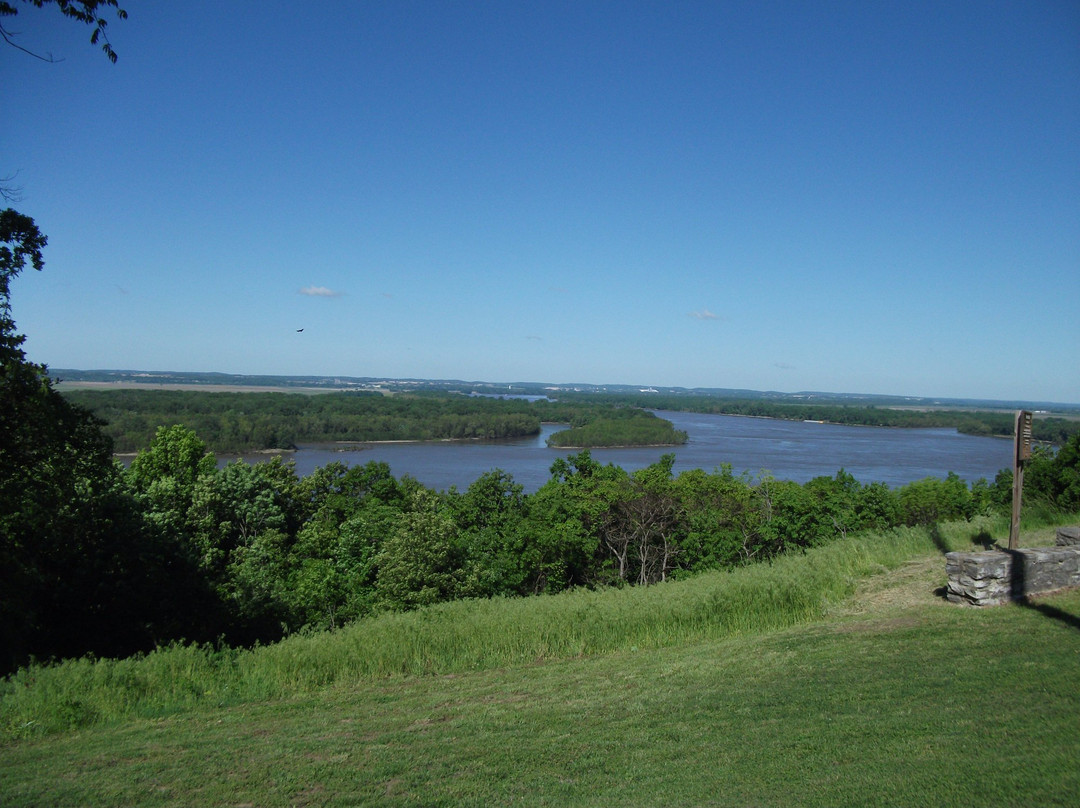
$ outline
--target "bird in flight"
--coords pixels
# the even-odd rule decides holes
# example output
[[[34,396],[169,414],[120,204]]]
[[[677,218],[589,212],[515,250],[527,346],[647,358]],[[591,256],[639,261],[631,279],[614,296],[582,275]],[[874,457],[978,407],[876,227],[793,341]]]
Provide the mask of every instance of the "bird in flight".
[[[298,330],[297,328],[297,333],[303,332],[304,330],[304,328],[299,328]]]

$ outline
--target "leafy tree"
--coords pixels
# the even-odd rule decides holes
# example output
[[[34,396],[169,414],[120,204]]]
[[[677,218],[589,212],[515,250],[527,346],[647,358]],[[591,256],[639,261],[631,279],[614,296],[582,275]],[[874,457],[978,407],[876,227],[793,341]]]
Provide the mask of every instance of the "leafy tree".
[[[9,209],[0,213],[0,668],[7,670],[34,655],[41,657],[128,652],[151,645],[165,630],[162,606],[171,600],[183,564],[170,545],[157,542],[144,531],[142,520],[113,461],[111,441],[101,432],[98,421],[87,411],[72,405],[53,388],[44,366],[28,362],[11,316],[10,283],[28,264],[40,271],[46,239],[31,218]]]
[[[605,583],[611,580],[611,572],[604,569],[605,551],[601,544],[601,529],[611,503],[616,496],[620,480],[627,476],[624,470],[611,464],[604,466],[592,459],[588,449],[577,454],[557,459],[551,466],[551,479],[530,497],[525,528],[533,541],[527,549],[530,567],[531,590],[535,592],[557,592],[575,586]]]
[[[250,642],[277,639],[287,626],[289,590],[287,552],[289,538],[278,528],[269,528],[251,536],[244,544],[234,547],[222,572],[217,580],[217,593],[224,608],[223,625],[231,642]]]
[[[595,581],[597,576],[596,554],[598,542],[583,523],[581,502],[570,489],[556,481],[550,481],[529,497],[529,506],[523,528],[528,538],[521,559],[524,586],[529,594],[554,593]]]
[[[975,513],[976,504],[966,483],[954,473],[950,472],[944,480],[936,478],[927,478],[909,483],[900,489],[897,496],[902,523],[908,525],[932,524],[936,522],[959,519],[970,519]]]
[[[877,482],[863,486],[858,492],[854,505],[854,513],[857,529],[875,529],[880,530],[899,525],[901,521],[899,504],[895,492],[882,482]]]
[[[464,596],[485,597],[502,594],[511,595],[528,594],[532,576],[530,535],[523,528],[526,511],[526,500],[522,486],[514,482],[512,476],[498,469],[483,475],[471,484],[464,494],[458,495],[452,490],[449,496],[463,557],[463,578],[460,589]]]
[[[765,473],[759,483],[756,490],[759,497],[764,516],[757,544],[754,548],[753,555],[748,555],[747,560],[755,556],[760,560],[776,555],[789,549],[810,545],[817,523],[813,498],[804,487],[790,480],[778,480]]]
[[[659,462],[628,475],[620,469],[590,475],[590,483],[584,491],[578,490],[578,495],[585,494],[579,510],[582,527],[596,538],[598,547],[595,582],[601,582],[649,584],[665,580],[674,569],[676,560],[683,550],[684,516],[671,476],[674,455],[666,454]]]
[[[368,498],[362,505],[341,527],[337,547],[332,560],[341,581],[343,595],[338,612],[341,621],[352,620],[370,613],[374,608],[376,600],[376,578],[381,550],[387,539],[395,533],[401,520],[403,511],[400,506],[388,504],[376,498]]]
[[[127,19],[127,12],[119,7],[118,0],[21,0],[39,9],[55,5],[56,9],[65,17],[93,27],[90,42],[95,45],[100,44],[109,61],[115,63],[118,57],[107,37],[106,32],[108,21],[100,14],[109,8],[114,8],[118,19]],[[12,40],[15,34],[0,23],[0,36],[10,45],[28,54],[45,61],[56,61],[50,56],[43,56],[19,45]],[[0,1],[0,17],[15,17],[19,12],[19,7],[10,2]]]
[[[733,476],[731,464],[724,464],[712,475],[700,469],[683,472],[674,483],[686,514],[687,535],[684,541],[683,565],[688,569],[697,570],[737,565],[755,559],[763,550],[763,526],[767,518],[761,497],[747,475]]]
[[[186,516],[190,545],[197,556],[200,570],[225,608],[230,639],[245,642],[277,638],[288,621],[286,585],[289,571],[289,552],[301,522],[302,508],[298,482],[292,465],[275,458],[270,462],[251,464],[237,461],[198,476],[191,490],[191,504]]]
[[[620,532],[626,537],[631,553],[634,580],[641,585],[665,581],[675,568],[676,561],[681,553],[684,528],[684,515],[672,483],[672,470],[675,454],[664,454],[659,462],[637,471],[630,476],[624,496],[617,502],[616,511]]]
[[[408,511],[402,515],[394,532],[385,542],[379,555],[376,586],[379,603],[390,610],[405,610],[453,599],[456,595],[461,574],[458,548],[454,523],[439,495],[423,489],[414,494]]]
[[[811,480],[802,487],[808,497],[802,506],[803,516],[800,534],[792,538],[801,546],[814,546],[844,535],[860,527],[856,510],[856,504],[862,487],[851,474],[842,469],[833,477],[821,476]]]
[[[299,524],[298,514],[297,479],[292,465],[275,458],[269,462],[252,464],[239,460],[230,463],[223,469],[200,475],[193,486],[191,505],[187,517],[194,530],[193,541],[200,554],[200,562],[212,579],[218,578],[227,566],[233,563],[233,555],[240,548],[248,546],[259,536],[268,531],[276,531],[285,536],[294,536]]]
[[[1024,475],[1024,499],[1044,502],[1054,508],[1067,512],[1080,512],[1080,432],[1071,437],[1055,452],[1043,447],[1036,448],[1026,467]],[[1011,491],[1012,475],[1010,470],[1007,481]]]
[[[154,439],[147,448],[139,453],[128,468],[127,479],[143,508],[147,519],[161,531],[188,542],[193,541],[193,528],[188,517],[194,501],[196,483],[201,477],[212,475],[216,468],[216,460],[193,430],[180,425],[159,427]]]
[[[290,578],[285,597],[292,627],[314,626],[332,628],[372,612],[375,602],[376,560],[386,539],[395,532],[408,499],[406,488],[393,477],[387,463],[371,462],[362,466],[345,467],[342,463],[328,464],[300,481],[301,497],[308,515],[299,531],[289,559]]]

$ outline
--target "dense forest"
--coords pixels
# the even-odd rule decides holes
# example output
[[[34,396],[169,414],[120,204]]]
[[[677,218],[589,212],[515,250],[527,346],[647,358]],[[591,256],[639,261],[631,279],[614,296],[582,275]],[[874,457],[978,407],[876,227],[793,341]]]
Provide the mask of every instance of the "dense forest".
[[[558,400],[505,399],[440,392],[413,392],[390,395],[358,392],[318,394],[137,389],[104,390],[72,389],[63,393],[71,402],[96,414],[117,452],[134,452],[146,447],[159,427],[180,423],[191,428],[217,453],[293,448],[302,444],[339,441],[501,439],[539,434],[541,422],[569,424],[570,429],[556,433],[548,440],[551,446],[575,448],[684,444],[687,436],[650,412],[655,409],[887,427],[922,427],[955,428],[964,433],[982,436],[1012,436],[1014,413],[993,411],[895,409],[834,404],[791,404],[758,399],[727,399],[708,396],[619,395],[560,393]],[[1037,416],[1033,426],[1035,441],[1058,446],[1080,431],[1080,420]]]
[[[685,444],[688,439],[687,432],[676,430],[670,422],[655,415],[650,411],[627,407],[573,426],[569,429],[554,433],[547,441],[549,446],[571,448],[592,448],[638,446],[672,446]]]
[[[579,447],[642,445],[679,445],[686,441],[685,433],[674,431],[670,423],[644,410],[621,403],[583,400],[572,402],[496,398],[445,393],[415,393],[387,395],[360,392],[311,394],[120,389],[104,391],[79,389],[63,392],[67,400],[96,414],[118,452],[133,452],[146,447],[159,427],[180,423],[196,431],[214,452],[229,453],[268,449],[294,448],[300,444],[341,441],[447,440],[512,438],[539,434],[542,422],[570,424],[568,439],[557,434],[551,445]]]
[[[215,452],[228,453],[262,449],[295,448],[298,444],[337,441],[370,441],[510,438],[539,434],[541,420],[527,402],[457,396],[405,395],[385,396],[375,393],[330,393],[311,395],[296,393],[233,393],[194,391],[122,389],[109,391],[75,390],[63,393],[70,401],[89,410],[104,421],[103,428],[119,451],[132,452],[146,447],[159,427],[181,423],[197,431]]]
[[[864,485],[843,471],[801,485],[768,477],[735,476],[729,467],[672,474],[673,454],[633,473],[594,461],[587,450],[552,463],[550,480],[532,495],[498,469],[482,476],[463,491],[433,492],[409,477],[397,479],[383,462],[350,467],[334,462],[301,479],[281,459],[251,465],[238,460],[221,468],[194,431],[178,425],[161,429],[126,470],[109,460],[107,439],[97,438],[70,460],[67,476],[43,480],[4,523],[3,670],[28,660],[84,654],[123,655],[179,639],[243,644],[266,642],[305,628],[330,629],[364,616],[462,598],[529,596],[580,587],[647,585],[704,571],[767,560],[781,553],[826,543],[859,530],[969,518],[977,514],[1009,511],[1012,473],[1003,470],[993,482],[928,478],[893,490],[880,483]],[[1025,506],[1080,511],[1080,441],[1077,435],[1056,453],[1039,448],[1027,471]]]
[[[830,403],[809,403],[801,404],[758,399],[686,395],[673,396],[658,394],[636,395],[622,394],[610,395],[594,394],[565,394],[567,402],[590,402],[615,406],[647,407],[659,410],[762,417],[801,421],[806,420],[848,425],[915,428],[955,428],[961,433],[982,436],[1012,437],[1014,430],[1015,413],[990,410],[934,409],[864,406]],[[1073,435],[1080,433],[1080,419],[1038,415],[1033,422],[1033,439],[1047,444],[1062,445]]]

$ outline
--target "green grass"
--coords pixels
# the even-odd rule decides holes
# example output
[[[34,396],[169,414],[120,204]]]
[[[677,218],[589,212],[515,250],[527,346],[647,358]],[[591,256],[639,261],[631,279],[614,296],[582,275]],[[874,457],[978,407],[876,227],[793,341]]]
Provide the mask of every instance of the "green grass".
[[[204,705],[223,706],[282,698],[311,691],[333,683],[363,681],[386,676],[459,673],[544,660],[574,658],[623,650],[659,648],[791,625],[821,616],[827,606],[848,596],[862,577],[899,564],[916,553],[934,551],[935,544],[926,529],[907,529],[840,542],[800,555],[652,587],[579,591],[548,597],[457,602],[362,621],[337,632],[295,636],[276,644],[248,651],[175,645],[136,659],[73,660],[54,666],[32,666],[0,685],[0,737],[24,737],[136,716],[157,717]],[[938,540],[966,544],[983,526],[962,523]]]
[[[1000,539],[1005,525],[954,525],[937,536],[915,530],[846,542],[769,565],[657,587],[526,601],[472,603],[367,623],[334,634],[294,638],[276,647],[214,655],[202,649],[172,648],[129,663],[84,662],[31,670],[7,685],[2,702],[9,740],[0,750],[0,803],[7,805],[480,805],[520,803],[530,805],[1071,805],[1080,793],[1080,592],[1030,604],[979,610],[948,605],[933,592],[944,583],[943,547],[960,547],[985,527]],[[68,702],[67,727],[17,725],[59,713],[55,702]],[[1024,544],[1052,543],[1048,529]]]

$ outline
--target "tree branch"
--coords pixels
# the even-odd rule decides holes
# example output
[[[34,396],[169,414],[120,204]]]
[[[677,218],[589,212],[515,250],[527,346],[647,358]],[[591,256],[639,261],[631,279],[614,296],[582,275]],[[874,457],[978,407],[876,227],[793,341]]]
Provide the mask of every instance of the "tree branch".
[[[0,24],[0,35],[7,44],[37,59],[50,63],[57,63],[64,60],[57,60],[50,54],[46,57],[25,48],[15,42],[12,37],[18,35],[14,32],[10,32]]]
[[[6,177],[0,178],[0,197],[9,204],[16,204],[22,200],[22,188],[9,184],[14,180],[18,173]]]
[[[98,15],[99,8],[108,7],[114,8],[118,19],[127,19],[127,12],[118,5],[119,0],[23,0],[38,9],[54,4],[63,16],[94,27],[90,40],[91,44],[96,45],[100,44],[108,59],[115,64],[118,56],[112,47],[105,30],[108,23],[106,19]],[[35,58],[51,63],[62,61],[54,58],[50,53],[47,57],[21,46],[14,41],[15,33],[0,25],[0,36],[9,45]],[[0,0],[0,17],[16,16],[19,12],[19,8],[6,0]]]

